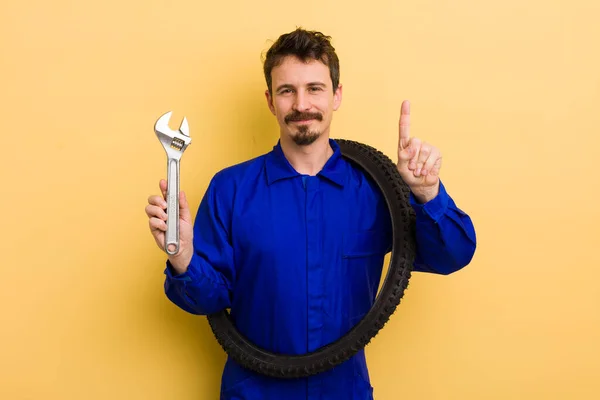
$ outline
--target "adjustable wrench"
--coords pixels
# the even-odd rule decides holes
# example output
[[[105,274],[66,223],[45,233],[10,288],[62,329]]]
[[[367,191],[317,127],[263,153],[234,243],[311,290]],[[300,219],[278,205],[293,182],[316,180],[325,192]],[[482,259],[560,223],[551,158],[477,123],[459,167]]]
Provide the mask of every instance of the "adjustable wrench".
[[[189,135],[189,126],[185,116],[178,131],[171,130],[168,124],[172,113],[170,111],[163,115],[156,121],[154,129],[158,138],[163,145],[167,155],[168,174],[166,199],[167,205],[167,228],[164,246],[167,253],[171,255],[176,254],[179,249],[179,200],[180,160],[183,153],[191,142]],[[174,245],[174,249],[170,250],[168,245]]]

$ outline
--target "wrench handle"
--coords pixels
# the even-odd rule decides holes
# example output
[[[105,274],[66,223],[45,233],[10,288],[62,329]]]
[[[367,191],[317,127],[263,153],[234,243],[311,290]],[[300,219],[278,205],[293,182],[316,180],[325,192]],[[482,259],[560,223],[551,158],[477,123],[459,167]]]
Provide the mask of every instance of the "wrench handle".
[[[168,158],[168,181],[166,198],[167,206],[167,230],[165,236],[165,250],[169,255],[173,255],[177,253],[179,249],[179,172],[180,164],[178,159]],[[169,245],[174,245],[175,247],[173,251],[169,250]]]

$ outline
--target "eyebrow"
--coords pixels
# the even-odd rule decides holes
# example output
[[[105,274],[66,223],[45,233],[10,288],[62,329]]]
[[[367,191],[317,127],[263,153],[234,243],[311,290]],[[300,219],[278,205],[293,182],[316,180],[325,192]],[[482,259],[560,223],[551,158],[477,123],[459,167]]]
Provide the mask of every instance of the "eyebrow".
[[[276,91],[279,91],[283,89],[293,89],[295,88],[294,85],[290,84],[282,84],[276,88]],[[326,84],[325,83],[316,81],[317,82],[310,82],[306,85],[309,86],[319,86],[325,88],[326,86]]]

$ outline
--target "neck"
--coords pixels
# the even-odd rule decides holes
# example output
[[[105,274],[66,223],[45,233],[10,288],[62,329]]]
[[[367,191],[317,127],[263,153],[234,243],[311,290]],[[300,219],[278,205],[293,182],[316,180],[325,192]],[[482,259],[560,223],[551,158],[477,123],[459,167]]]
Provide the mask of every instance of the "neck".
[[[310,145],[304,146],[299,146],[289,137],[283,136],[280,141],[283,153],[294,169],[299,173],[313,176],[320,172],[327,161],[333,154],[333,150],[329,143],[329,139],[327,135],[323,135]]]

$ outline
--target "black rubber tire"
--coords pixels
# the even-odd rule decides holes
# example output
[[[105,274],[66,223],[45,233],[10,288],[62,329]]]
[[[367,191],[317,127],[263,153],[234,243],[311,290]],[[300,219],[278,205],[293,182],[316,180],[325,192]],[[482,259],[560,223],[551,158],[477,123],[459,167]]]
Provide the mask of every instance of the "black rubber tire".
[[[416,246],[415,239],[415,214],[409,202],[409,188],[401,178],[395,163],[381,152],[367,145],[358,142],[342,139],[336,139],[345,158],[361,167],[377,183],[385,198],[389,209],[393,228],[393,246],[388,271],[380,291],[370,311],[345,335],[334,342],[320,348],[313,352],[301,355],[276,354],[255,346],[239,333],[233,324],[227,310],[206,317],[218,342],[229,356],[244,367],[264,375],[281,378],[294,378],[305,377],[320,373],[343,363],[367,345],[371,340],[387,322],[398,306],[408,285],[413,266]]]

